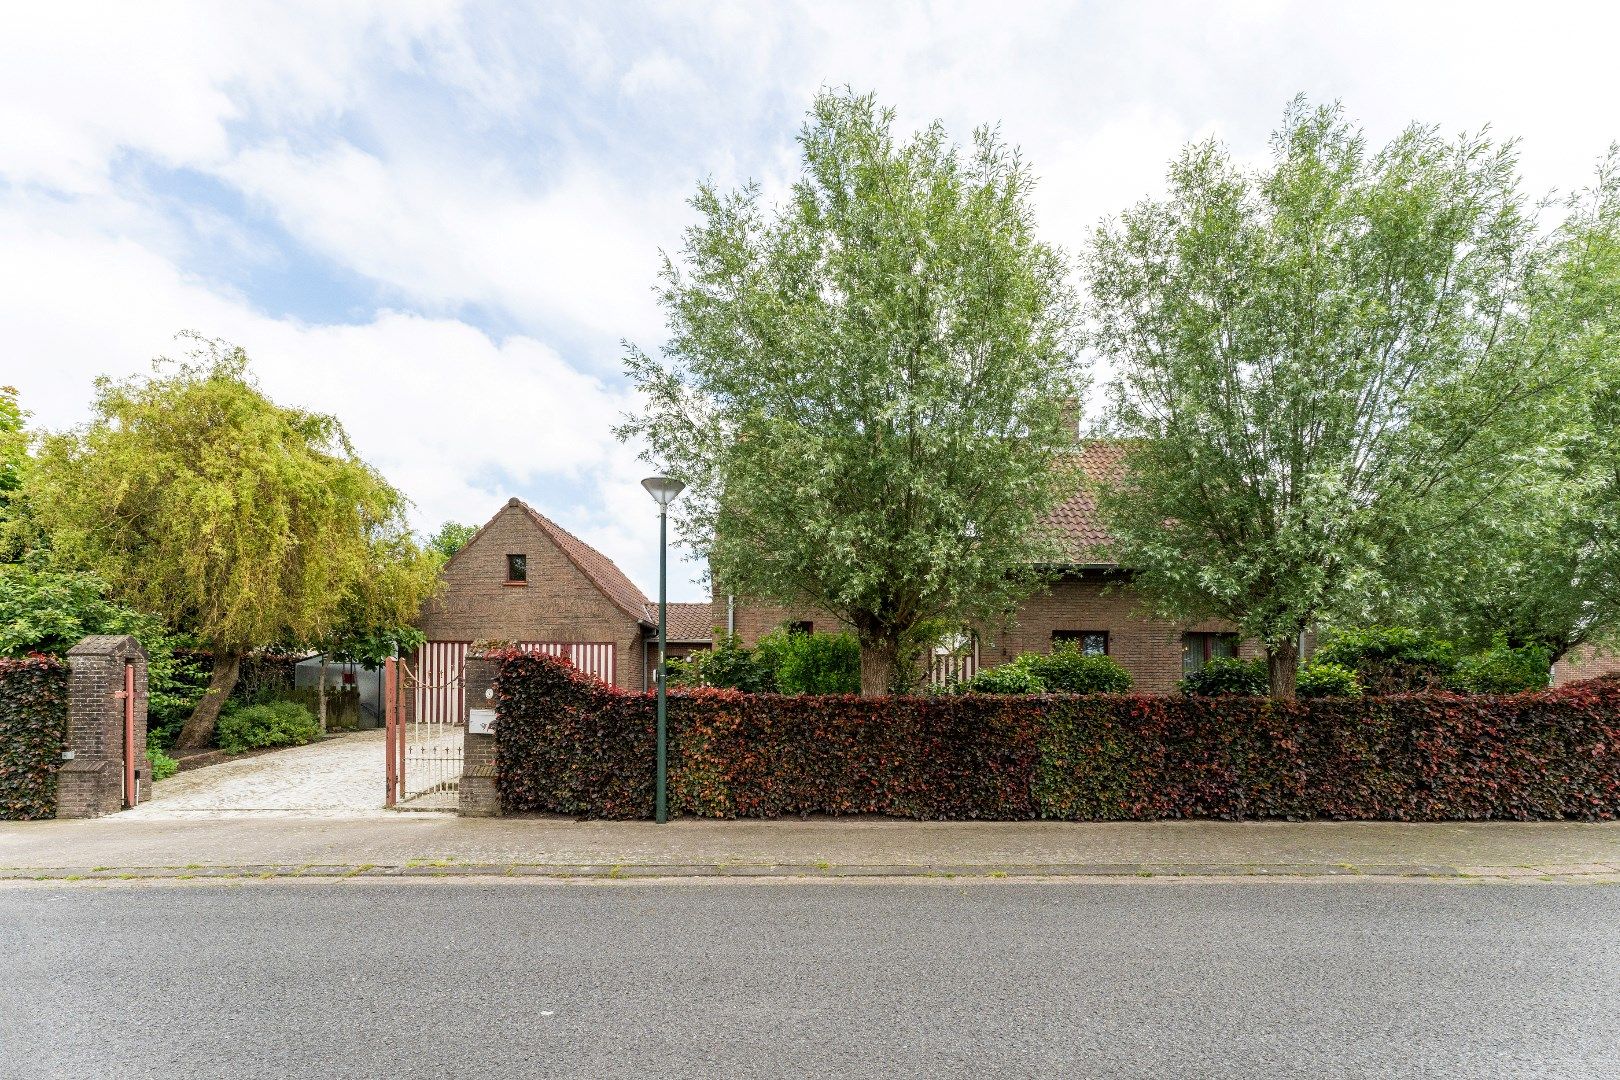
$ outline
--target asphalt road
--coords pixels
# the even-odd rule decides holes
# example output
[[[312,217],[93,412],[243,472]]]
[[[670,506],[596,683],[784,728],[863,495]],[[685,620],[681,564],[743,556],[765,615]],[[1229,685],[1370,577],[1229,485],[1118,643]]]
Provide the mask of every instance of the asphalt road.
[[[883,882],[695,882],[395,881],[27,887],[0,889],[0,1074],[9,1077],[537,1077],[1018,1076],[1113,1077],[1613,1077],[1620,1074],[1620,887],[1557,884],[1485,885],[1393,883],[1035,883],[980,879]]]

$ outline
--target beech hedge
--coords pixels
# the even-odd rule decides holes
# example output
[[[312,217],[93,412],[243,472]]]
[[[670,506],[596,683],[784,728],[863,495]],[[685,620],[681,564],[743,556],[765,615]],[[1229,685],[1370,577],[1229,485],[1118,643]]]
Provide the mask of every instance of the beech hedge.
[[[676,691],[669,695],[670,811],[706,817],[773,817],[792,814],[881,814],[922,819],[1158,820],[1174,818],[1396,820],[1605,820],[1620,817],[1620,680],[1609,677],[1550,691],[1495,697],[1439,693],[1276,702],[1265,698],[1102,695],[951,695],[874,699],[747,694],[723,690]],[[593,818],[650,818],[653,806],[654,698],[602,685],[558,658],[509,651],[496,653],[497,783],[504,813],[553,812]]]
[[[56,777],[67,732],[68,692],[68,666],[57,659],[37,655],[19,659],[0,658],[0,820],[28,820],[55,816]]]

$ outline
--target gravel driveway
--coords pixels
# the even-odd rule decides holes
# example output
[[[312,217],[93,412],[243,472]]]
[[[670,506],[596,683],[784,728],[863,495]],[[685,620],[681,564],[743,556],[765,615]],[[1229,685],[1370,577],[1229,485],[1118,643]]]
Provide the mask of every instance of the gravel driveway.
[[[383,814],[385,732],[378,730],[341,735],[308,745],[181,772],[155,785],[152,800],[123,814],[119,817],[170,818],[220,817],[246,813],[276,814],[287,816],[367,816]]]

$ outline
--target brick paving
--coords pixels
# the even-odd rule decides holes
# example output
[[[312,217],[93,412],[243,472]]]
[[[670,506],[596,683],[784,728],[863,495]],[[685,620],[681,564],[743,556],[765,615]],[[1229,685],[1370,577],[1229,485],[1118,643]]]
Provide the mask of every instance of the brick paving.
[[[153,797],[146,803],[119,816],[128,819],[184,819],[233,816],[244,814],[291,816],[384,816],[384,733],[380,730],[344,734],[305,746],[230,761],[178,774],[153,786]]]

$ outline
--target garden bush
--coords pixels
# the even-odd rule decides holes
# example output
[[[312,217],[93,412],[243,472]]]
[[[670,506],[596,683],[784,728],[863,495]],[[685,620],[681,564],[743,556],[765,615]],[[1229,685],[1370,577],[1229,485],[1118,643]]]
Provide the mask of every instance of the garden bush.
[[[1113,658],[1106,655],[1087,654],[1071,643],[1058,643],[1050,655],[1026,654],[1018,660],[1040,680],[1048,693],[1125,693],[1132,687],[1131,675]]]
[[[1363,628],[1334,630],[1326,634],[1311,658],[1316,662],[1338,664],[1355,672],[1365,692],[1372,694],[1418,692],[1446,688],[1457,665],[1457,651],[1454,644],[1428,632],[1407,627],[1373,626]]]
[[[1502,696],[1448,694],[1307,698],[1283,703],[1263,697],[961,694],[875,699],[747,694],[707,689],[674,692],[669,703],[671,811],[708,817],[874,813],[925,819],[1151,820],[1181,818],[1403,820],[1606,820],[1620,817],[1620,679],[1598,679],[1554,690]],[[561,660],[514,651],[496,652],[497,785],[505,812],[558,812],[584,817],[639,818],[653,812],[653,698],[587,681]]]
[[[1132,681],[1128,672],[1111,656],[1086,654],[1070,643],[1059,643],[1051,654],[1025,653],[1006,664],[988,669],[956,687],[959,692],[988,694],[1089,693],[1123,693],[1130,689]]]
[[[1301,665],[1297,673],[1296,692],[1300,697],[1355,697],[1361,695],[1362,689],[1358,677],[1352,669],[1341,664],[1313,659]]]
[[[1047,684],[1026,665],[1014,662],[980,671],[975,677],[957,685],[957,692],[971,694],[1031,695],[1045,693]]]
[[[761,639],[756,646],[756,654],[762,666],[773,672],[776,691],[785,694],[854,694],[860,691],[860,652],[858,640],[853,633],[808,633],[779,629]]]
[[[1480,694],[1504,694],[1543,689],[1549,685],[1551,670],[1550,652],[1544,647],[1533,645],[1511,647],[1502,635],[1498,635],[1491,648],[1459,660],[1447,681],[1448,687],[1460,692]]]
[[[56,776],[67,734],[68,696],[68,667],[51,657],[34,656],[17,659],[0,658],[0,820],[30,820],[55,816]]]
[[[146,745],[151,780],[155,782],[167,779],[178,771],[178,761],[167,754],[157,733],[149,730]]]
[[[685,659],[668,661],[669,685],[673,687],[706,687],[734,689],[752,693],[776,692],[776,674],[756,652],[743,646],[735,635],[727,635],[716,642],[711,649],[694,653]]]
[[[1188,675],[1177,684],[1183,694],[1197,696],[1261,696],[1269,693],[1269,678],[1266,663],[1262,660],[1242,660],[1234,658],[1217,657],[1206,661],[1202,668]]]
[[[221,715],[216,727],[216,741],[219,748],[235,753],[256,749],[306,744],[320,738],[318,720],[310,710],[295,702],[282,700],[243,706],[233,706]]]

